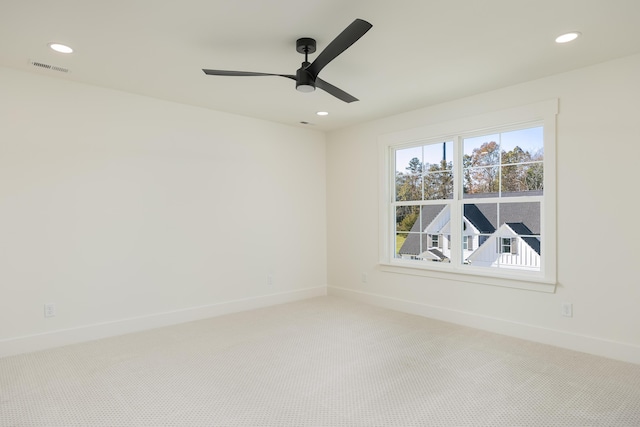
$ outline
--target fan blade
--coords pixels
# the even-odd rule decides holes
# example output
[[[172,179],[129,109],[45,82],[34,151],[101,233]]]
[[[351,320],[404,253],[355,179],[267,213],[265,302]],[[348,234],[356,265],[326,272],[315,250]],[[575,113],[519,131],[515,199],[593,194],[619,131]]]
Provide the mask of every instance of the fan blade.
[[[315,80],[316,87],[321,89],[336,97],[345,102],[350,103],[358,100],[358,99],[338,88],[319,78]]]
[[[325,66],[348,48],[365,34],[373,25],[361,19],[356,19],[331,42],[317,57],[314,61],[307,69],[315,79],[318,74]]]
[[[296,80],[296,76],[292,75],[279,74],[263,73],[255,72],[235,71],[217,70],[203,69],[203,72],[208,75],[227,76],[279,76],[291,79]]]

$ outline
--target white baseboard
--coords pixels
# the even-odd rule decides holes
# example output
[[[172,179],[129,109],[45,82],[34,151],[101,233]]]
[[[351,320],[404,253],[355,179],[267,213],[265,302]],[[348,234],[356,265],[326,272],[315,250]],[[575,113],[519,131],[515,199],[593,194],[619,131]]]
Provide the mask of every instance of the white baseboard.
[[[422,316],[527,340],[632,363],[640,364],[640,346],[557,330],[496,318],[426,304],[403,300],[391,297],[337,287],[328,287],[328,295],[343,297],[403,312]]]
[[[328,289],[324,286],[286,292],[255,297],[166,312],[143,316],[81,326],[73,328],[0,340],[0,357],[8,356],[83,342],[177,324],[274,305],[326,295]]]

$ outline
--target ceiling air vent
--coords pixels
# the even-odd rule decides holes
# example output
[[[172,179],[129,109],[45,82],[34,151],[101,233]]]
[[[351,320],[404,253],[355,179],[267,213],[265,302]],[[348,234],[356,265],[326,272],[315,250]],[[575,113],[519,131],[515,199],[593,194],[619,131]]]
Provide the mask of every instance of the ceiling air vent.
[[[69,69],[62,67],[52,65],[41,62],[35,61],[30,61],[31,65],[32,65],[39,68],[51,70],[66,73],[70,72],[69,71]]]

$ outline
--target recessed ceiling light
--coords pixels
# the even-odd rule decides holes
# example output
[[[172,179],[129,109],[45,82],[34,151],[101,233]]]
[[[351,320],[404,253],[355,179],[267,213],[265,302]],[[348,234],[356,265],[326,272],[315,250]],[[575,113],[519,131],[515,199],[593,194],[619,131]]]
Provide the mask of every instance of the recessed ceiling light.
[[[55,51],[61,53],[72,53],[73,49],[70,47],[66,45],[58,43],[49,43],[49,47]]]
[[[319,116],[327,116],[329,113],[325,111],[318,111],[316,114]]]
[[[570,42],[578,38],[581,34],[580,32],[574,31],[575,32],[571,32],[563,34],[559,36],[555,39],[556,43],[565,43]]]

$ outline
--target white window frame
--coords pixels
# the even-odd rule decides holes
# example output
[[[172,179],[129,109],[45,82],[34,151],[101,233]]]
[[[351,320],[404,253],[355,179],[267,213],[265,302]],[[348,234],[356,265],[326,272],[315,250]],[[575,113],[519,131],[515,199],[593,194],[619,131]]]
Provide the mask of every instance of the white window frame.
[[[380,162],[379,255],[380,268],[384,271],[484,284],[547,292],[555,292],[557,270],[556,251],[556,118],[558,111],[558,99],[553,99],[537,103],[458,119],[380,136],[378,141]],[[395,183],[395,150],[404,147],[454,140],[454,148],[464,135],[490,133],[510,128],[522,128],[528,126],[543,126],[544,150],[544,192],[541,204],[541,248],[542,266],[540,271],[517,271],[495,268],[468,268],[462,262],[442,263],[422,263],[404,259],[395,258],[395,216],[392,211]],[[451,227],[452,254],[462,253],[462,230]],[[432,200],[424,203],[448,204],[458,206],[465,201],[455,185],[453,200]],[[462,166],[462,153],[453,152],[457,161],[454,165],[454,176],[461,176]],[[451,209],[451,224],[460,224],[462,220],[462,209]]]

